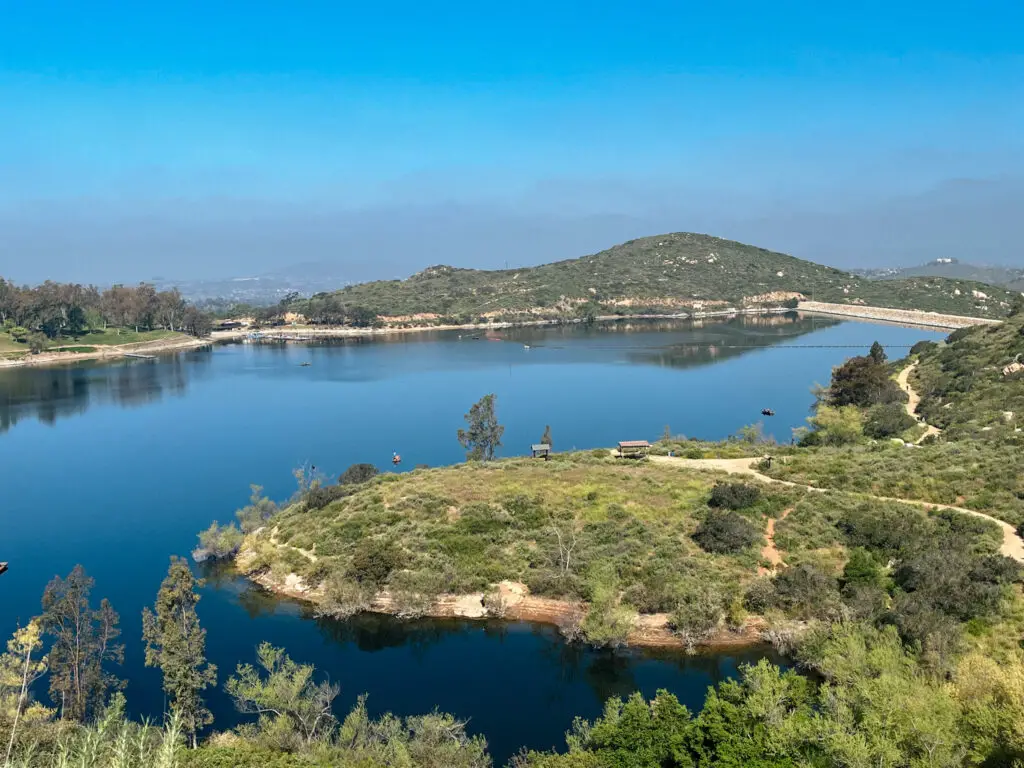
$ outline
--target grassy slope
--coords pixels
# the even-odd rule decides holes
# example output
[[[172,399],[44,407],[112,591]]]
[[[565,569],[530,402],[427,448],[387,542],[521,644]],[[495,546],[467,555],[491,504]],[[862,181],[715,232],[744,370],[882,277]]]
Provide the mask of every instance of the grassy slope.
[[[8,333],[0,332],[0,355],[7,353],[19,352],[26,350],[26,345],[15,342]]]
[[[928,345],[919,356],[919,364],[910,381],[922,398],[918,411],[927,421],[945,430],[936,444],[909,449],[886,442],[798,451],[771,469],[773,475],[805,484],[958,505],[983,511],[1015,524],[1024,522],[1024,434],[1016,431],[1024,421],[1024,371],[1005,377],[1001,370],[1024,351],[1024,317],[1016,316],[999,325],[974,327],[955,332],[944,345]]]
[[[73,351],[84,351],[76,348],[104,345],[114,346],[156,341],[167,339],[185,338],[185,335],[175,331],[159,330],[137,332],[129,328],[109,328],[105,330],[87,331],[75,336],[64,337],[52,340],[47,347],[51,350],[58,350],[69,348]],[[14,342],[9,333],[0,332],[0,356],[12,353],[25,353],[29,352],[27,344]]]
[[[999,325],[969,329],[953,334],[947,344],[929,348],[921,354],[920,363],[911,382],[923,398],[918,411],[930,422],[948,431],[947,438],[966,436],[1001,442],[1021,442],[1021,434],[1013,431],[1024,423],[1024,371],[1004,377],[1002,370],[1020,355],[1024,356],[1024,316],[1016,316]],[[1004,412],[1013,412],[1008,419]]]
[[[137,332],[129,328],[109,328],[102,331],[90,331],[71,338],[58,340],[60,345],[76,346],[89,345],[120,345],[154,341],[165,339],[182,337],[185,335],[175,331],[163,330],[143,331]]]
[[[537,307],[552,307],[563,297],[580,300],[595,298],[600,301],[632,298],[651,308],[661,308],[670,299],[669,306],[704,300],[722,300],[736,305],[748,297],[775,291],[798,291],[819,300],[846,303],[858,300],[870,305],[904,307],[966,315],[1002,316],[1006,311],[999,301],[1009,302],[1012,295],[1003,289],[969,282],[929,278],[895,281],[875,281],[850,275],[839,270],[756,247],[699,234],[676,233],[633,240],[594,255],[531,268],[500,271],[465,270],[448,267],[432,267],[404,281],[381,281],[346,287],[337,296],[350,305],[364,305],[382,314],[409,314],[417,312],[452,314],[526,310]],[[972,298],[971,290],[981,290],[996,300],[985,302]]]
[[[831,448],[821,447],[796,451],[782,462],[776,462],[769,473],[775,477],[814,486],[955,505],[978,510],[1015,524],[1024,522],[1024,456],[1019,449],[981,441],[961,441],[910,448],[885,442]]]
[[[433,584],[438,591],[461,593],[482,590],[503,579],[526,582],[536,595],[588,599],[587,571],[590,566],[612,564],[619,575],[624,599],[643,612],[668,611],[698,584],[711,584],[727,594],[738,594],[757,577],[762,541],[737,554],[717,555],[703,552],[690,537],[708,511],[706,503],[715,478],[708,474],[648,463],[626,463],[569,453],[549,462],[513,458],[490,465],[464,465],[381,476],[350,497],[313,512],[298,504],[278,514],[271,523],[278,528],[276,548],[264,534],[250,542],[262,551],[256,567],[270,567],[279,577],[293,571],[316,583],[332,574],[345,574],[362,539],[393,538],[401,547],[413,583]],[[845,560],[845,546],[836,522],[850,509],[896,510],[898,517],[924,516],[920,509],[765,485],[762,500],[742,513],[762,531],[769,516],[777,518],[786,507],[794,510],[778,527],[776,540],[788,565],[811,561],[837,572]],[[549,524],[551,512],[562,520],[576,518],[579,540],[570,577],[559,577],[556,539]],[[316,552],[317,562],[310,561],[295,548]]]

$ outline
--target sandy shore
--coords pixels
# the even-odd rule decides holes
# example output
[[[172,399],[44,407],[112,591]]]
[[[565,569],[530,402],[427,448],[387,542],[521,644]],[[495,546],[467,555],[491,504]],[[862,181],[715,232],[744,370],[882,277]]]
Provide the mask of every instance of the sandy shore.
[[[0,368],[8,368],[32,366],[58,365],[87,360],[102,360],[122,358],[130,354],[143,354],[147,355],[185,350],[210,345],[212,340],[192,337],[179,337],[175,338],[113,346],[103,345],[94,345],[97,351],[84,353],[74,352],[44,352],[37,355],[28,355],[15,360],[0,360]]]

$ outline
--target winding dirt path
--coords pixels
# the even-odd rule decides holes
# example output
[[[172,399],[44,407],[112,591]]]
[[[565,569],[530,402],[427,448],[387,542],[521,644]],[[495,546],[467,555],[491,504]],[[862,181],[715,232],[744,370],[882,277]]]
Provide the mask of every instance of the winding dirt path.
[[[792,512],[792,508],[785,508],[778,520],[771,518],[768,519],[764,535],[767,544],[761,549],[761,555],[762,559],[768,561],[771,567],[759,566],[759,575],[765,575],[773,572],[785,565],[782,558],[781,554],[777,548],[774,541],[776,524],[783,521]]]
[[[906,412],[920,424],[926,427],[926,431],[914,442],[919,445],[924,439],[930,435],[938,435],[942,433],[940,429],[926,422],[917,413],[917,408],[920,402],[920,397],[917,392],[913,389],[909,382],[909,375],[918,363],[915,362],[901,370],[897,377],[897,382],[900,387],[908,396],[908,400],[905,406]]]
[[[883,496],[831,489],[799,484],[768,476],[755,469],[755,465],[760,459],[743,458],[739,459],[690,459],[662,456],[650,456],[650,461],[699,470],[719,471],[751,477],[764,482],[798,488],[814,492],[842,493],[851,496],[880,501],[902,503],[918,507],[925,510],[949,510],[991,521],[999,526],[1002,532],[1003,540],[999,551],[1004,555],[1024,564],[1024,539],[1018,536],[1014,527],[1005,522],[978,511],[946,504],[934,503],[910,499]]]

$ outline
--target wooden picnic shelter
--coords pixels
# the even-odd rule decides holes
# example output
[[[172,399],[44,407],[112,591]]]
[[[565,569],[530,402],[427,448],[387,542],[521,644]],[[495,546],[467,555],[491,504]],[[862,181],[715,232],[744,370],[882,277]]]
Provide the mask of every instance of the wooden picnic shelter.
[[[649,442],[645,440],[623,441],[618,443],[618,454],[620,458],[646,458],[651,447]]]

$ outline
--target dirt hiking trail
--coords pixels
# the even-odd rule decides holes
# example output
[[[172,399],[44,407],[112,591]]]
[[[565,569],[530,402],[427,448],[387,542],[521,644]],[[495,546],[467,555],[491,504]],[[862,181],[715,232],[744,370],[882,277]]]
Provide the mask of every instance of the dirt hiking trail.
[[[914,443],[919,444],[928,436],[942,434],[940,429],[926,422],[917,413],[917,408],[920,402],[920,397],[912,387],[909,382],[909,375],[918,363],[915,362],[901,370],[897,377],[897,382],[900,387],[908,396],[908,400],[905,405],[906,411],[914,420],[925,427],[926,431]]]
[[[751,477],[764,482],[798,488],[814,492],[842,493],[847,495],[881,501],[902,503],[928,510],[948,510],[985,519],[997,524],[1002,532],[1003,540],[1000,549],[1000,553],[1019,562],[1024,562],[1024,539],[1018,536],[1014,527],[989,515],[973,510],[946,504],[934,503],[917,500],[844,491],[799,484],[771,477],[760,472],[754,466],[761,460],[756,458],[724,459],[691,459],[663,456],[649,456],[650,461],[699,470],[719,471]]]
[[[770,567],[759,566],[759,575],[764,575],[772,573],[785,566],[781,554],[775,544],[775,532],[776,524],[783,521],[792,512],[792,508],[785,508],[778,519],[772,518],[768,519],[764,535],[767,544],[761,549],[761,555],[762,559],[770,563]]]

